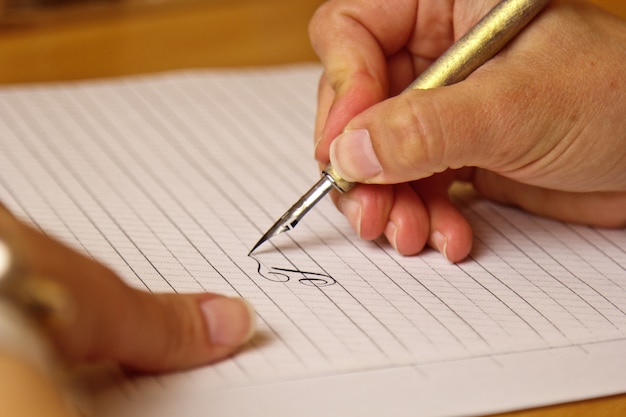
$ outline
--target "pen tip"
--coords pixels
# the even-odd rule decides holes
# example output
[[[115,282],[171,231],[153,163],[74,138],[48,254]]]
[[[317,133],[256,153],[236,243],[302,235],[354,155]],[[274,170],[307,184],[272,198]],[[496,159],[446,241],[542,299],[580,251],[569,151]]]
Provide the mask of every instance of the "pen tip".
[[[333,188],[333,182],[324,174],[317,183],[306,193],[288,210],[278,219],[253,247],[248,254],[249,257],[260,245],[269,240],[273,237],[282,233],[293,229],[304,215],[322,198]]]
[[[264,238],[262,238],[254,245],[250,251],[249,251],[247,256],[249,256],[260,246],[264,243],[266,239]]]

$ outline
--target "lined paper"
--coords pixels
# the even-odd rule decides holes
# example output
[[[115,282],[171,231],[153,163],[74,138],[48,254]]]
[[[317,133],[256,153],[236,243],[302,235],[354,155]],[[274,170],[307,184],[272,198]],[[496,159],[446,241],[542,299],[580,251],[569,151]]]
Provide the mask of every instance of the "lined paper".
[[[187,72],[74,83],[5,87],[0,90],[0,200],[21,217],[116,270],[131,285],[153,292],[209,291],[244,297],[254,305],[258,315],[259,333],[239,355],[212,366],[170,375],[120,377],[98,395],[99,414],[120,416],[201,415],[414,415],[433,416],[475,415],[626,391],[626,231],[575,226],[537,217],[479,199],[465,187],[457,188],[454,197],[475,231],[474,248],[468,260],[453,266],[432,250],[415,257],[399,257],[385,241],[361,242],[329,200],[321,202],[296,229],[273,240],[248,257],[249,249],[278,216],[317,180],[319,174],[312,156],[312,137],[319,66],[310,65],[259,69]]]

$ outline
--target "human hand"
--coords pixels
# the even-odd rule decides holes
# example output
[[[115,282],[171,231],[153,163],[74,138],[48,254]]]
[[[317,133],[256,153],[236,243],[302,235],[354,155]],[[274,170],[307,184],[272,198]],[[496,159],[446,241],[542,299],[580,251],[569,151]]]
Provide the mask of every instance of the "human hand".
[[[155,372],[176,370],[217,361],[230,355],[249,340],[254,331],[254,313],[244,300],[212,294],[152,294],[129,287],[112,271],[102,264],[81,254],[19,221],[0,204],[0,243],[4,242],[12,253],[10,268],[18,277],[7,276],[5,286],[10,279],[10,292],[18,299],[23,299],[43,312],[38,322],[62,358],[70,363],[99,361],[114,362],[135,370]]]
[[[491,199],[562,220],[600,226],[623,227],[626,223],[626,72],[626,23],[588,3],[580,1],[555,1],[502,52],[457,85],[431,90],[414,90],[395,96],[496,4],[496,0],[456,4],[452,1],[409,0],[361,2],[350,0],[330,0],[317,11],[310,24],[311,41],[325,68],[320,84],[316,132],[316,157],[323,166],[329,162],[347,180],[364,183],[344,195],[334,195],[335,202],[363,239],[373,239],[383,233],[401,254],[419,253],[427,242],[455,263],[468,255],[472,240],[470,226],[448,198],[448,188],[454,180],[469,180],[480,193]]]

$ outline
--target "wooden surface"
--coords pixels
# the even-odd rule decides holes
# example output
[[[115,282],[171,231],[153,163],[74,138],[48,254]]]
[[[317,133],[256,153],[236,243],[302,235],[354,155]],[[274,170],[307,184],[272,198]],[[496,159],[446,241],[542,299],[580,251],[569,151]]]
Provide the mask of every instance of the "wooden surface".
[[[68,8],[65,13],[46,12],[16,19],[0,29],[0,83],[51,80],[65,80],[150,72],[181,68],[191,68],[215,66],[260,65],[317,59],[308,42],[307,23],[314,10],[323,0],[172,0],[164,3],[147,6],[142,4],[122,3]]]
[[[316,59],[307,38],[307,23],[314,10],[324,0],[95,0],[85,1],[76,0],[64,7],[37,9],[31,11],[0,14],[0,83],[78,79],[160,71],[179,68],[272,64]],[[595,0],[601,5],[626,19],[626,0]],[[26,0],[0,0],[0,4],[8,4]],[[49,3],[55,0],[38,0]]]
[[[307,38],[307,23],[314,10],[324,0],[170,0],[149,6],[131,1],[119,0],[111,3],[76,4],[58,9],[21,13],[6,17],[0,27],[0,83],[79,79],[161,71],[170,69],[221,66],[263,65],[316,60]],[[611,397],[498,415],[502,417],[607,417],[626,416],[626,395]],[[626,0],[595,0],[599,4],[626,19]]]

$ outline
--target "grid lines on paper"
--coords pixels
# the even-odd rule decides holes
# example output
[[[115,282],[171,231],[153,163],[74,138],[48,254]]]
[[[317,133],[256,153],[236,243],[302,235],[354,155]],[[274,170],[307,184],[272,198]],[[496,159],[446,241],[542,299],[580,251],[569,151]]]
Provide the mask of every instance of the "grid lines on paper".
[[[473,198],[460,198],[459,203],[475,232],[474,250],[468,260],[454,266],[430,249],[415,257],[399,257],[385,241],[361,242],[328,201],[321,202],[294,231],[278,237],[251,258],[246,255],[252,243],[316,180],[316,167],[311,155],[317,68],[305,67],[293,71],[188,73],[44,87],[6,89],[0,93],[0,127],[4,135],[0,144],[0,195],[3,201],[26,219],[88,254],[107,263],[131,284],[150,291],[211,291],[245,297],[257,308],[260,334],[242,354],[211,367],[177,377],[180,384],[201,380],[212,387],[334,372],[427,363],[581,344],[624,337],[626,333],[626,242],[624,230],[609,231],[563,224]]]

